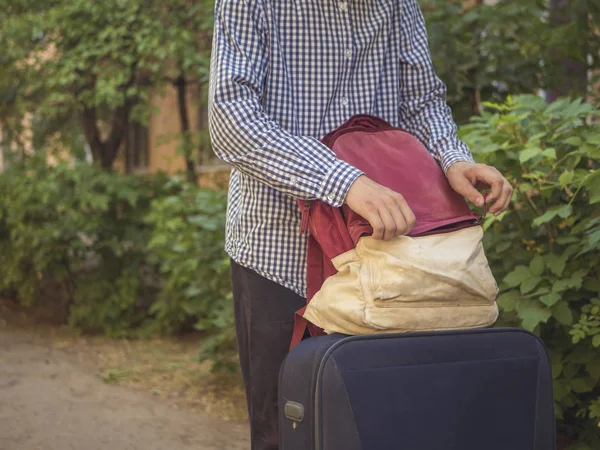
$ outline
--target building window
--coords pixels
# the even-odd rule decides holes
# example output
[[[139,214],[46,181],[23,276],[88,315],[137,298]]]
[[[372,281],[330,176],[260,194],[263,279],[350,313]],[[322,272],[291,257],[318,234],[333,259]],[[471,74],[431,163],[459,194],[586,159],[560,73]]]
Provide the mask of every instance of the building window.
[[[149,144],[149,132],[147,127],[138,123],[131,123],[128,129],[125,152],[125,167],[127,172],[145,171],[149,166],[150,151]]]

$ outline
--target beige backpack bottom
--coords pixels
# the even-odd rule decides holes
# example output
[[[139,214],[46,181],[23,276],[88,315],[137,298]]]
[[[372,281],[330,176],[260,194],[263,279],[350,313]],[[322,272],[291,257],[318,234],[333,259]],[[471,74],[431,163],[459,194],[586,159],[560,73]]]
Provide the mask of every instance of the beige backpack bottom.
[[[498,318],[498,309],[495,301],[498,289],[484,253],[482,242],[483,231],[480,225],[449,233],[418,237],[400,236],[391,241],[376,240],[371,237],[361,238],[355,249],[339,255],[332,262],[338,271],[336,275],[329,277],[307,306],[304,317],[330,334],[335,332],[352,335],[391,332],[405,332],[478,328],[492,325]]]

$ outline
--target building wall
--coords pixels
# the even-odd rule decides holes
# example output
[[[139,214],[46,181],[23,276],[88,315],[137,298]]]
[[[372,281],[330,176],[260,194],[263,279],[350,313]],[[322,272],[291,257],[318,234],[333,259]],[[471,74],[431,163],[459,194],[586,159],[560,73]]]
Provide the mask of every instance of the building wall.
[[[167,87],[163,92],[153,95],[151,102],[155,111],[151,116],[148,126],[149,140],[149,163],[147,167],[134,169],[133,172],[144,173],[154,173],[161,171],[171,174],[171,175],[186,170],[185,158],[179,153],[181,126],[177,90],[173,87]],[[204,160],[206,164],[197,166],[199,184],[205,187],[226,188],[229,177],[230,167],[218,161],[209,155],[205,155]],[[205,126],[206,116],[201,95],[197,86],[189,86],[187,96],[188,116],[192,132],[197,132],[201,126]],[[124,145],[114,166],[119,170],[125,171],[125,149]]]
[[[177,92],[175,88],[170,87],[165,90],[164,95],[154,95],[152,103],[161,112],[152,116],[149,124],[150,140],[150,165],[149,169],[151,172],[162,171],[173,173],[181,170],[185,170],[185,158],[180,154],[178,154],[177,149],[180,144],[178,136],[181,131],[181,127]],[[197,103],[197,88],[189,89],[187,102],[190,124],[194,130],[197,120],[197,108],[191,107]]]

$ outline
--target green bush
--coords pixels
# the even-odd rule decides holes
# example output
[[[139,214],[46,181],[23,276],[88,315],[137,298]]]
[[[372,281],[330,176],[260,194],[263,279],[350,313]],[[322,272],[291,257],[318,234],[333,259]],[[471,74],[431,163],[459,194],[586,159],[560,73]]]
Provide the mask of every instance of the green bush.
[[[226,197],[222,192],[200,189],[175,177],[168,186],[175,191],[170,195],[155,199],[146,218],[152,229],[151,238],[148,245],[152,262],[157,266],[164,283],[161,293],[150,309],[157,319],[155,323],[161,330],[171,332],[180,328],[182,324],[194,324],[196,328],[208,332],[209,336],[203,343],[200,355],[201,359],[212,359],[215,363],[215,368],[234,366],[235,332],[233,322],[229,261],[224,251],[224,236]]]
[[[589,104],[563,99],[550,105],[532,94],[509,99],[506,104],[486,104],[486,112],[461,129],[461,136],[469,144],[478,160],[497,167],[515,187],[512,208],[498,217],[488,217],[483,225],[487,230],[485,243],[492,270],[501,282],[498,302],[502,312],[500,324],[505,325],[520,325],[539,334],[548,346],[552,361],[557,416],[560,420],[559,432],[574,449],[596,449],[600,448],[600,316],[600,181],[600,128],[596,125],[600,111]]]
[[[144,328],[147,317],[141,305],[144,289],[140,281],[146,255],[145,243],[148,238],[149,230],[140,213],[148,208],[152,193],[152,185],[141,179],[102,171],[95,166],[83,163],[72,168],[64,162],[50,168],[41,157],[27,158],[24,163],[13,165],[0,175],[0,249],[3,256],[0,262],[0,290],[14,290],[23,304],[32,305],[37,301],[65,301],[69,323],[78,329],[103,332],[111,336],[121,336]],[[40,298],[40,290],[46,281],[64,286],[68,299]]]
[[[216,368],[232,365],[235,345],[229,269],[223,248],[226,198],[223,193],[199,188],[176,178],[170,180],[162,174],[147,178],[108,172],[88,163],[48,165],[41,155],[12,165],[0,175],[0,292],[14,292],[21,304],[43,308],[63,309],[64,319],[76,329],[88,332],[100,332],[112,337],[142,337],[157,333],[170,334],[198,328],[208,333],[201,350],[201,358],[214,360]],[[60,288],[57,295],[49,296],[44,288],[49,283]]]
[[[571,0],[567,3],[535,0],[507,0],[467,2],[463,0],[419,0],[426,21],[432,56],[436,71],[448,88],[448,100],[456,120],[462,124],[472,115],[479,113],[480,101],[502,102],[508,94],[533,93],[541,89],[560,92],[574,96],[583,96],[594,83],[592,79],[586,84],[584,73],[596,74],[600,63],[600,41],[597,37],[596,31],[600,22],[600,2],[587,0]],[[553,12],[558,3],[564,5]],[[589,89],[589,94],[595,95],[594,89]]]

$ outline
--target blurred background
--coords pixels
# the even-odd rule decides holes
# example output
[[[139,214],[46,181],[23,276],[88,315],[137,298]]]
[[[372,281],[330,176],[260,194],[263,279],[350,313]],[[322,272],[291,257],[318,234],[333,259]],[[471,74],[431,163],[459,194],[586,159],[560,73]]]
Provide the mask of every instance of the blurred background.
[[[172,391],[191,398],[206,396],[193,374],[201,369],[227,384],[232,411],[243,403],[236,362],[228,263],[223,247],[228,169],[212,154],[207,128],[207,94],[214,2],[205,0],[0,0],[0,314],[9,330],[39,328],[39,323],[71,336],[100,337],[104,349],[131,342],[166,346],[159,362],[144,364],[130,355],[104,364],[103,380],[113,382],[137,381],[152,390],[187,370],[188,380]],[[500,285],[501,325],[524,327],[539,334],[548,345],[553,362],[556,403],[561,449],[600,450],[600,177],[598,170],[600,159],[600,3],[596,0],[419,0],[427,23],[432,56],[438,74],[448,87],[448,100],[463,137],[479,161],[496,166],[516,188],[511,209],[499,217],[486,219],[486,252]],[[180,342],[192,343],[181,352],[189,359],[166,362]],[[143,377],[157,368],[162,363],[160,378]]]

